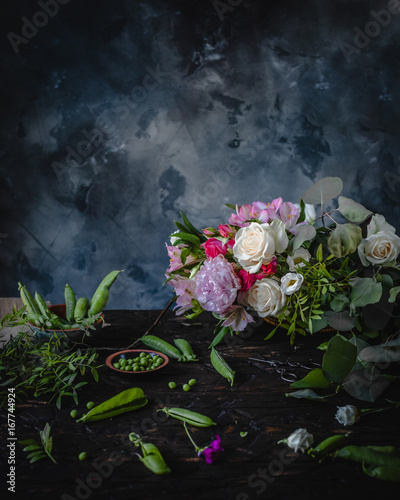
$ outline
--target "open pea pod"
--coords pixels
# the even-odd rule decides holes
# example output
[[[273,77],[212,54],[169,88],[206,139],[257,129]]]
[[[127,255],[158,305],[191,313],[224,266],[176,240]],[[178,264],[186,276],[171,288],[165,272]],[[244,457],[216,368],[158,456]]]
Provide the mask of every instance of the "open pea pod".
[[[147,398],[142,389],[135,387],[126,390],[107,400],[91,409],[87,414],[80,418],[77,422],[95,421],[108,418],[143,407],[148,402]]]

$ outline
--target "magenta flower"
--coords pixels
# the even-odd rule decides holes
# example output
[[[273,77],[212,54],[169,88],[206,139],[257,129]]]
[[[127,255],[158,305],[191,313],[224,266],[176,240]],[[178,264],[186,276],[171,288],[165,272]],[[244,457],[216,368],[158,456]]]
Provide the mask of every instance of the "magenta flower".
[[[247,271],[243,269],[241,269],[237,274],[241,280],[242,284],[241,287],[241,291],[246,291],[250,289],[256,281],[257,279],[257,275],[253,273],[254,274],[252,274]]]
[[[236,229],[233,228],[227,224],[222,224],[218,226],[218,228],[219,232],[223,238],[232,238],[234,237],[236,233]]]
[[[215,258],[207,260],[195,276],[197,299],[205,310],[218,313],[224,312],[234,301],[241,286],[241,281],[236,275],[232,264],[227,261],[222,255],[217,255]]]
[[[211,442],[209,446],[198,451],[200,457],[201,453],[205,458],[206,463],[211,464],[216,460],[219,453],[224,451],[224,450],[221,445],[221,440],[219,436],[220,435],[216,435],[216,438]]]
[[[209,238],[206,242],[201,245],[204,248],[205,252],[207,258],[214,258],[218,255],[225,255],[227,249],[225,245],[223,245],[221,241],[215,238]]]
[[[262,265],[260,271],[260,273],[256,274],[256,278],[257,280],[265,278],[266,276],[271,274],[275,274],[277,267],[277,261],[275,256],[274,256],[271,262],[267,264]]]

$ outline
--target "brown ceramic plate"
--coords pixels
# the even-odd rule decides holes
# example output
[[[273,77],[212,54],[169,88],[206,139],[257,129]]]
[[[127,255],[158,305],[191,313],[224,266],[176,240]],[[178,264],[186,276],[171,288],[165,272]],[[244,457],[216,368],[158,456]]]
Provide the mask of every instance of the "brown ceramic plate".
[[[139,349],[134,349],[132,350],[125,350],[117,352],[107,357],[106,361],[106,365],[113,370],[120,373],[129,374],[141,374],[152,373],[165,367],[169,362],[169,358],[164,354],[153,350]],[[128,359],[133,357],[137,357],[142,352],[157,355],[164,359],[164,363],[158,367],[154,369],[150,370],[138,371],[127,371],[118,369],[113,366],[113,364],[124,358]]]

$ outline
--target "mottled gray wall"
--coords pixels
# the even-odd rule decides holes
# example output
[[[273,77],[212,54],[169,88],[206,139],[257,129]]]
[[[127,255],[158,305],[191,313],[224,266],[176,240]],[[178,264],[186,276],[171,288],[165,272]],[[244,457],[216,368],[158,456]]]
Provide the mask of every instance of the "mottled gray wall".
[[[198,226],[224,223],[230,212],[223,204],[267,201],[281,195],[285,201],[295,201],[312,182],[332,174],[344,178],[345,194],[382,213],[399,229],[399,116],[400,64],[399,49],[399,1],[271,1],[239,0],[212,1],[64,0],[46,20],[40,2],[16,0],[1,6],[1,223],[0,228],[1,296],[16,296],[18,279],[54,303],[61,302],[66,281],[81,295],[90,296],[100,279],[113,268],[126,270],[112,292],[108,308],[161,309],[172,295],[169,286],[162,287],[168,260],[163,243],[174,229],[172,221],[184,210]]]

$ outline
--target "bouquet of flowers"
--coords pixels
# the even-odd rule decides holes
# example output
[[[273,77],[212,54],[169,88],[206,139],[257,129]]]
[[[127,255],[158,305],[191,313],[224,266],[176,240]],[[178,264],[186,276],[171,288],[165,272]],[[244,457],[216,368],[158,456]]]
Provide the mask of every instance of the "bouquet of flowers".
[[[314,333],[328,327],[337,331],[353,331],[372,337],[378,335],[396,314],[396,298],[400,291],[400,269],[397,261],[400,251],[400,239],[394,227],[387,222],[383,215],[375,214],[352,199],[342,196],[343,182],[339,177],[326,177],[309,188],[302,196],[298,204],[277,198],[269,203],[258,201],[241,206],[227,205],[233,212],[226,223],[200,231],[181,213],[183,223],[174,221],[179,230],[172,234],[167,248],[170,264],[166,272],[167,282],[174,287],[176,298],[176,312],[192,319],[205,310],[211,311],[218,320],[215,332],[220,342],[225,335],[242,331],[254,320],[251,311],[276,325],[267,338],[271,337],[279,327],[286,329],[292,344],[296,334]],[[323,205],[338,197],[338,207],[326,212]],[[316,216],[316,208],[320,210],[320,215]]]

